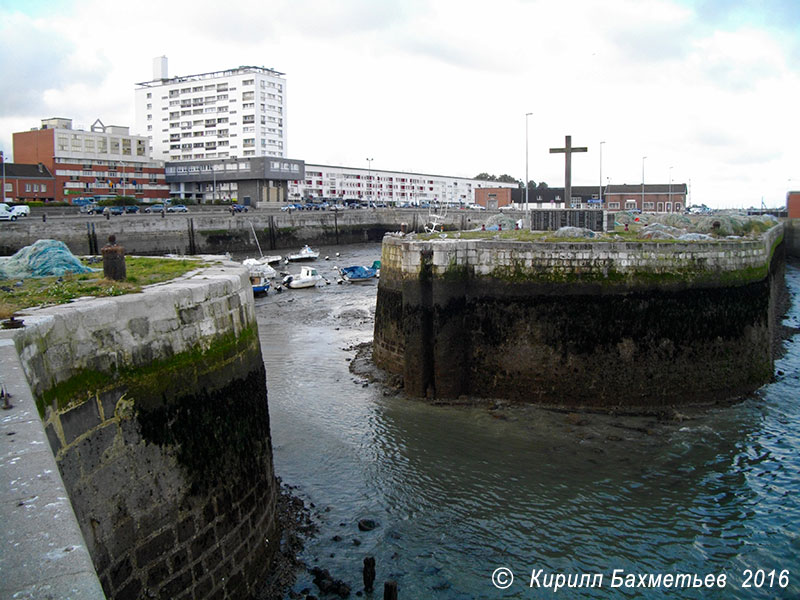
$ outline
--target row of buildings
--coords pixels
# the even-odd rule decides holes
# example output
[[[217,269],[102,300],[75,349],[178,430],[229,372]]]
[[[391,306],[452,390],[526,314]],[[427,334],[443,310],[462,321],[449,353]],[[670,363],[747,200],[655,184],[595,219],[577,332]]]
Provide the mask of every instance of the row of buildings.
[[[153,60],[153,80],[135,84],[135,134],[128,128],[95,121],[88,129],[74,128],[69,118],[47,118],[38,128],[13,134],[14,163],[3,162],[3,197],[9,201],[82,202],[123,195],[144,202],[226,203],[231,202],[253,205],[323,199],[334,202],[369,201],[391,205],[418,205],[428,203],[463,205],[477,203],[489,208],[523,202],[517,184],[442,175],[373,169],[369,161],[367,168],[314,164],[288,157],[287,84],[284,74],[271,68],[248,66],[187,76],[169,77],[167,57],[159,57]],[[609,186],[605,189],[573,187],[569,203],[563,197],[563,188],[536,189],[529,199],[532,207],[575,207],[620,210],[635,208],[646,211],[679,212],[685,209],[688,191],[686,184],[634,186]]]

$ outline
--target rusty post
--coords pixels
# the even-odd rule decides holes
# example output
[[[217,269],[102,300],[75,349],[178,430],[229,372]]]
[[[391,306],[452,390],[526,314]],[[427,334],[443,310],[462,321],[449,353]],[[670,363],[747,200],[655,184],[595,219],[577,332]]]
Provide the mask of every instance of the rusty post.
[[[102,248],[103,266],[104,277],[111,280],[122,281],[126,279],[126,269],[124,248],[116,244],[116,239],[113,234],[108,237],[109,243]]]
[[[392,580],[385,581],[384,589],[384,593],[383,600],[398,600],[398,585],[396,581]]]

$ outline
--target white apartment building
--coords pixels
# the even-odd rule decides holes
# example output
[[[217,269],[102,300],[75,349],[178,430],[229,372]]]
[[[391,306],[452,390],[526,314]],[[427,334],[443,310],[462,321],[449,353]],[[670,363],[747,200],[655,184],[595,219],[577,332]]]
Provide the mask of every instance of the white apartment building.
[[[381,202],[389,205],[418,204],[438,202],[457,205],[474,203],[474,191],[478,188],[505,187],[516,188],[518,184],[478,180],[467,178],[374,169],[311,164],[305,164],[305,179],[288,181],[288,193],[290,202],[305,199],[323,199],[341,201],[353,200]]]
[[[280,72],[263,67],[243,66],[227,70],[187,76],[168,77],[167,58],[163,56],[153,60],[153,81],[138,83],[135,92],[135,120],[137,131],[148,138],[153,158],[168,161],[178,161],[252,157],[287,157],[286,98],[286,81]]]

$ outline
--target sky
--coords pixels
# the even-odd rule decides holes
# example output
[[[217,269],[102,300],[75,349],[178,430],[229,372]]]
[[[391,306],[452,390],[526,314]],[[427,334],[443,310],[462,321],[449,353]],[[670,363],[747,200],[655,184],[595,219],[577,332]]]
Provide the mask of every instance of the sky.
[[[528,178],[555,187],[564,185],[564,154],[551,154],[548,149],[563,146],[566,135],[589,152],[573,155],[572,185],[672,183],[689,183],[691,203],[717,207],[784,206],[787,190],[800,190],[800,0],[306,0],[218,1],[0,0],[0,150],[12,155],[12,133],[39,127],[43,117],[73,118],[73,126],[88,129],[95,120],[134,128],[134,90],[137,83],[152,80],[152,58],[167,55],[170,76],[192,75],[245,65],[268,67],[286,74],[288,157],[312,163],[366,168],[370,157],[374,168],[468,177],[484,172],[523,179]]]

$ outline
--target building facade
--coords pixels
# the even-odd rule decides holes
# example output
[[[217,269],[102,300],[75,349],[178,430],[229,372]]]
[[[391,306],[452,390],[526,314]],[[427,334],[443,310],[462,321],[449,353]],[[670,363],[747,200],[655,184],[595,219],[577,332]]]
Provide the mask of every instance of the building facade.
[[[294,179],[288,183],[290,201],[317,200],[322,199],[338,202],[358,201],[382,203],[394,206],[440,203],[459,205],[475,203],[475,190],[486,187],[517,187],[515,183],[508,184],[467,178],[396,171],[315,164],[305,164],[305,178]]]
[[[791,191],[787,193],[786,204],[787,208],[788,218],[792,219],[796,219],[800,218],[800,191]]]
[[[100,199],[119,195],[134,197],[137,201],[149,202],[162,201],[169,197],[169,189],[165,180],[163,163],[150,158],[146,138],[129,134],[129,127],[105,126],[98,118],[88,131],[72,128],[72,120],[63,118],[42,119],[41,128],[13,134],[13,141],[15,162],[30,164],[42,163],[55,177],[53,200],[73,203],[76,199]]]
[[[2,202],[24,203],[34,201],[48,202],[54,200],[55,186],[55,179],[48,169],[41,163],[35,164],[4,163],[2,167],[4,190],[2,196]]]
[[[650,184],[646,185],[636,184],[609,185],[604,188],[603,196],[604,208],[611,210],[626,210],[637,209],[645,212],[668,213],[683,213],[686,208],[688,189],[687,183],[672,183],[670,184]]]
[[[263,203],[289,203],[288,184],[290,180],[301,179],[305,176],[304,163],[300,160],[255,157],[195,161],[180,161],[167,163],[165,170],[170,189],[170,198],[176,202],[206,204],[240,203],[247,206],[257,206]]]
[[[243,66],[228,70],[168,78],[167,57],[154,58],[153,81],[138,83],[135,92],[135,121],[136,131],[147,138],[154,158],[166,161],[184,161],[224,158],[267,157],[282,158],[287,156],[286,80],[280,72],[263,67]]]

